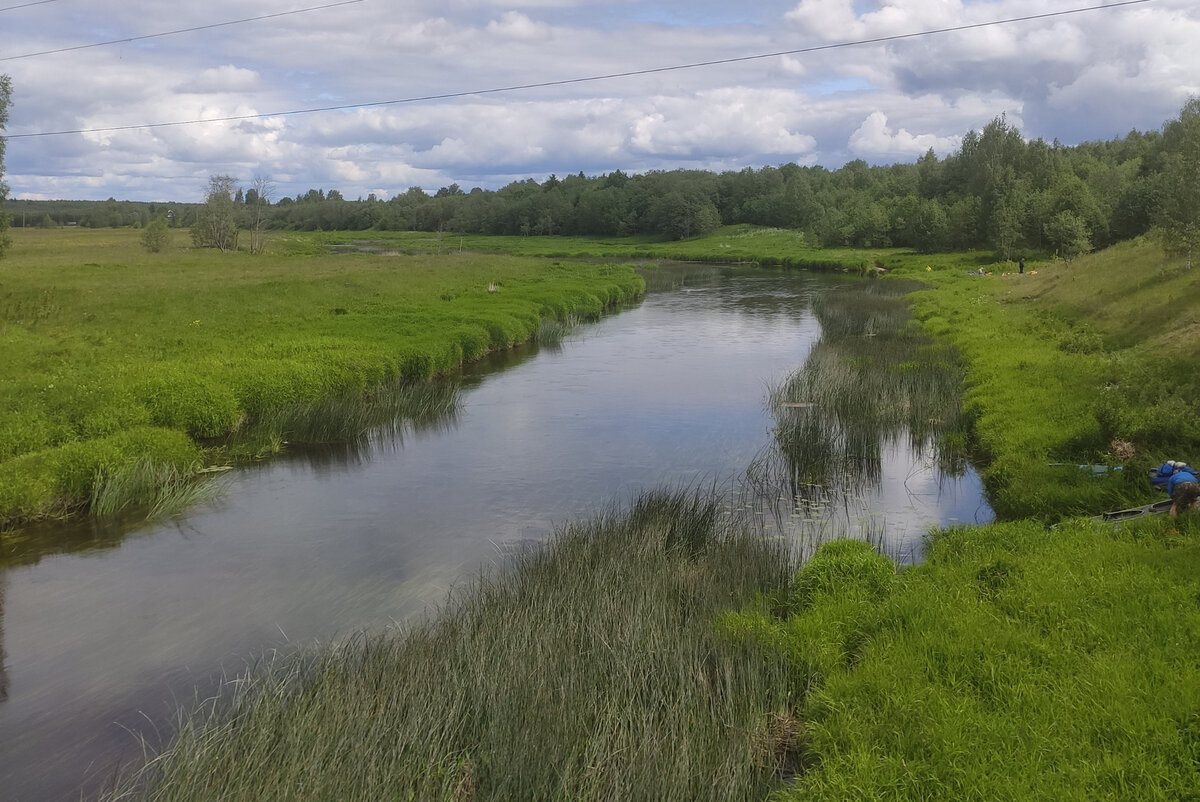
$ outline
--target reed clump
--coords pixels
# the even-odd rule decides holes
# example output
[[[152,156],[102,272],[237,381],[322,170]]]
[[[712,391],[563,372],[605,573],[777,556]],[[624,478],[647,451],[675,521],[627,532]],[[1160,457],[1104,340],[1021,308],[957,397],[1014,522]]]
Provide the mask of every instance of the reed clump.
[[[400,631],[357,637],[292,658],[275,658],[225,687],[187,720],[174,743],[110,799],[423,799],[704,800],[761,799],[789,771],[801,739],[789,705],[784,661],[731,641],[712,629],[714,615],[786,586],[788,563],[777,547],[726,527],[715,499],[687,491],[671,491],[639,498],[627,514],[608,514],[564,528],[545,547],[514,554],[503,569],[486,571],[455,592],[434,620]]]
[[[879,482],[883,449],[904,441],[920,456],[926,452],[943,453],[942,467],[950,473],[963,464],[947,446],[964,427],[959,405],[963,367],[954,349],[936,341],[914,326],[906,297],[917,285],[889,280],[833,289],[815,297],[812,305],[823,331],[802,367],[770,391],[769,401],[775,417],[775,448],[763,454],[749,472],[758,482],[792,489],[812,485],[845,490],[857,483],[872,484]]]
[[[265,410],[227,438],[213,451],[227,454],[234,459],[277,452],[287,446],[363,445],[378,436],[400,438],[408,431],[436,430],[453,424],[459,410],[460,388],[455,382],[435,379],[427,382],[399,381],[351,394],[295,402]]]
[[[561,346],[563,339],[577,329],[581,321],[576,315],[567,315],[562,318],[543,318],[540,322],[532,340],[540,347],[547,348],[555,348]]]

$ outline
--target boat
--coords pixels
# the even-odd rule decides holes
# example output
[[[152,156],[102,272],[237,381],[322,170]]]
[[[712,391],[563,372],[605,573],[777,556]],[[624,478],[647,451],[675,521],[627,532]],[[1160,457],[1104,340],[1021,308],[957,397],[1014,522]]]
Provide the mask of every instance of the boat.
[[[1137,507],[1104,513],[1091,520],[1099,522],[1118,522],[1166,513],[1170,510],[1173,502],[1168,498],[1153,503]]]

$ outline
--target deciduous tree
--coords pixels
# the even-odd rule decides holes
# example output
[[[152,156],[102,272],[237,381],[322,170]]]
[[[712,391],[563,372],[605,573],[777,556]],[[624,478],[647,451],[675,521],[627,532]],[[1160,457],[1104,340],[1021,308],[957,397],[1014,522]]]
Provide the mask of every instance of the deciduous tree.
[[[1047,242],[1062,256],[1068,266],[1075,256],[1090,251],[1092,247],[1089,231],[1083,219],[1076,212],[1065,210],[1056,214],[1044,224],[1044,231]]]
[[[1190,270],[1194,253],[1200,249],[1200,98],[1194,98],[1185,105],[1177,119],[1169,122],[1164,129],[1164,156],[1158,221],[1162,231],[1164,248],[1169,254],[1185,256],[1185,267]]]
[[[0,131],[4,131],[8,118],[8,112],[11,101],[12,86],[10,77],[6,75],[0,75]],[[0,256],[1,258],[11,245],[11,239],[8,235],[10,220],[8,213],[0,209]],[[8,187],[4,180],[4,165],[5,139],[0,135],[0,205],[7,199]]]
[[[238,181],[230,175],[215,175],[210,178],[205,200],[198,211],[196,220],[191,229],[192,243],[198,247],[214,247],[224,251],[236,249],[238,236],[238,226],[234,196]]]
[[[274,194],[274,184],[269,177],[259,175],[254,178],[252,187],[246,192],[245,199],[249,215],[250,227],[250,249],[253,254],[261,254],[265,244],[265,231],[268,207]]]

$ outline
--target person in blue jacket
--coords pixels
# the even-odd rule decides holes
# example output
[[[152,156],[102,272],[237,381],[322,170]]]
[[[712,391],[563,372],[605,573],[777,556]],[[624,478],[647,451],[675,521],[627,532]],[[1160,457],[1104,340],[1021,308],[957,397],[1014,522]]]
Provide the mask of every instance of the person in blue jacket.
[[[1171,517],[1176,517],[1179,512],[1194,508],[1200,495],[1200,484],[1194,471],[1190,468],[1185,466],[1171,474],[1167,482],[1166,489],[1173,502],[1169,513]]]

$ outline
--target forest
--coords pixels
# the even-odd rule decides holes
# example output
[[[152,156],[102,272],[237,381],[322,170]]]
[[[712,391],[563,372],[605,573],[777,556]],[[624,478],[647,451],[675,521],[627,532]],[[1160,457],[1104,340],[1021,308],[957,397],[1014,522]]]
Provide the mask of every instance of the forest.
[[[432,194],[413,186],[385,201],[374,195],[349,201],[337,189],[311,189],[294,197],[272,197],[271,182],[260,179],[247,190],[225,175],[221,187],[246,228],[254,219],[267,228],[298,230],[410,230],[505,235],[650,236],[677,240],[704,235],[721,226],[740,223],[801,230],[813,244],[844,247],[903,247],[925,252],[988,249],[1004,260],[1026,251],[1070,257],[1163,227],[1177,253],[1195,248],[1200,207],[1200,99],[1193,98],[1159,131],[1132,131],[1119,139],[1068,146],[1039,139],[1027,140],[1003,115],[964,135],[960,150],[941,158],[932,149],[912,163],[873,166],[856,159],[838,169],[792,164],[718,173],[694,170],[655,171],[630,175],[619,170],[597,176],[573,175],[516,181],[495,191],[449,185]],[[16,226],[143,226],[160,216],[176,227],[192,226],[203,203],[140,203],[113,199],[106,201],[10,201],[6,204]]]

